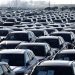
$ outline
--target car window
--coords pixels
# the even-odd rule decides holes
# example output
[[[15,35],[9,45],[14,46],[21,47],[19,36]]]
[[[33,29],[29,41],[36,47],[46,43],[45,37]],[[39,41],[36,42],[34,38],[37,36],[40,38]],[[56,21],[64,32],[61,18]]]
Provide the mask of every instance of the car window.
[[[34,56],[33,52],[29,52],[28,54],[31,61]]]
[[[2,67],[0,65],[0,75],[4,74],[3,73]]]
[[[27,52],[26,55],[26,63],[30,61],[28,54]]]
[[[74,33],[71,33],[71,39],[74,39],[75,36]]]
[[[66,54],[57,54],[55,58],[54,59],[56,60],[58,59],[61,60],[59,59],[63,60],[67,60],[74,61],[75,59],[75,54],[68,54],[64,53]]]
[[[30,61],[32,58],[31,54],[30,53],[29,51],[27,54],[29,58]]]

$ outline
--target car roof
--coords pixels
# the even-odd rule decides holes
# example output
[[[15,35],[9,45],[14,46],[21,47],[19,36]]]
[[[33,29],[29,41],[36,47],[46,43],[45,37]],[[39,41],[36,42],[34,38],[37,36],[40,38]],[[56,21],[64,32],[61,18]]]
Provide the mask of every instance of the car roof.
[[[31,31],[12,31],[14,32],[10,32],[13,33],[27,33]]]
[[[32,51],[28,49],[4,49],[0,51],[0,54],[24,54],[26,52]]]
[[[20,43],[20,45],[46,45],[48,43],[22,43],[24,42]]]
[[[59,32],[54,32],[51,34],[69,34],[73,33],[73,32],[61,31]]]
[[[0,44],[18,44],[22,42],[23,41],[16,41],[6,40],[8,41],[4,40],[6,41],[2,41]]]
[[[70,49],[66,50],[62,50],[59,54],[61,53],[62,54],[68,53],[67,54],[73,53],[74,54],[75,53],[75,49]]]
[[[39,66],[71,66],[73,61],[69,61],[59,60],[50,60],[42,62]]]
[[[61,37],[59,36],[41,36],[38,38],[36,39],[40,39],[44,38],[44,39],[48,38],[57,39]]]

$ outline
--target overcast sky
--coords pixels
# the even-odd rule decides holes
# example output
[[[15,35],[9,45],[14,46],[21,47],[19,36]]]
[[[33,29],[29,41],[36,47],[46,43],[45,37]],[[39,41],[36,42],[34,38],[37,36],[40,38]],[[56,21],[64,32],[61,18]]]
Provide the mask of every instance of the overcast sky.
[[[51,4],[75,4],[75,0],[50,0]],[[0,5],[4,4],[8,4],[7,3],[13,0],[0,0]],[[43,1],[49,2],[49,0],[40,0]],[[23,1],[31,1],[29,0],[20,0]],[[31,0],[34,1],[41,1],[39,0]]]

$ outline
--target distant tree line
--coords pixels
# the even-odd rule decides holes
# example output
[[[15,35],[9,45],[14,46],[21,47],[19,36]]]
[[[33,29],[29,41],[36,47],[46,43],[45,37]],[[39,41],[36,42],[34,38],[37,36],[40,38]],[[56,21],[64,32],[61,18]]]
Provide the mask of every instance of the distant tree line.
[[[63,11],[66,10],[75,10],[75,6],[70,6],[72,7],[66,6],[64,6],[59,8],[58,6],[53,6],[55,7],[46,7],[45,10],[58,10],[59,9]]]

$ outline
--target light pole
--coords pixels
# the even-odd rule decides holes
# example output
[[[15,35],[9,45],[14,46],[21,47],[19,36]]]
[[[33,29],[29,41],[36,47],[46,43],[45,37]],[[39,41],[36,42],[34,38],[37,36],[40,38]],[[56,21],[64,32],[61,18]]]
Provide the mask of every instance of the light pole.
[[[50,6],[50,0],[49,1],[49,8]]]

